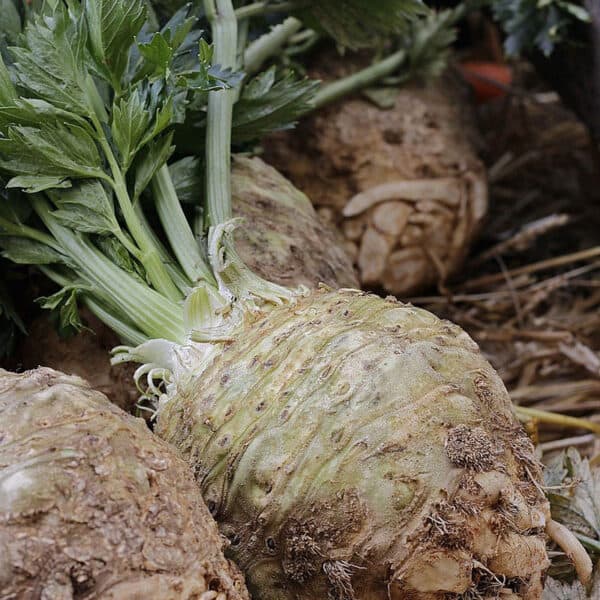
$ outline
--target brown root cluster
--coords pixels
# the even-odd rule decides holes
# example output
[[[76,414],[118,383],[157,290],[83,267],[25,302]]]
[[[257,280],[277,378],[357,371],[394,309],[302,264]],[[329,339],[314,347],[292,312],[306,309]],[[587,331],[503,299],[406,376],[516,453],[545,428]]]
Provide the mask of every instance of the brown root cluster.
[[[402,298],[435,283],[443,283],[460,269],[471,244],[480,229],[487,210],[487,185],[485,171],[477,156],[473,117],[463,86],[453,74],[449,73],[442,79],[425,84],[407,84],[398,90],[392,107],[385,109],[360,96],[345,99],[321,110],[301,122],[295,131],[275,134],[264,142],[266,158],[311,198],[323,219],[338,226],[346,239],[345,247],[358,268],[361,285],[373,289],[383,289]],[[346,60],[326,55],[310,70],[311,75],[326,80],[356,69],[362,58]]]
[[[4,598],[60,600],[101,598],[105,600],[141,599],[148,600],[248,600],[241,572],[222,555],[224,544],[188,469],[172,450],[149,431],[144,422],[127,415],[82,380],[45,368],[21,374],[0,371],[0,596]]]

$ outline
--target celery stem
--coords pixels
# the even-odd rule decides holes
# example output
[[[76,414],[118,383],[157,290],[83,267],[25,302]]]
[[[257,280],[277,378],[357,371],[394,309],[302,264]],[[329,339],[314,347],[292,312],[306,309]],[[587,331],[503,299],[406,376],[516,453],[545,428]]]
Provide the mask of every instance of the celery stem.
[[[62,252],[60,246],[56,244],[54,239],[46,234],[28,226],[11,222],[0,216],[0,228],[4,229],[7,234],[30,239],[44,244],[59,252]]]
[[[224,223],[232,218],[230,173],[231,169],[231,135],[233,104],[238,90],[229,89],[209,92],[206,140],[207,184],[207,195],[208,221],[212,226]],[[234,69],[236,65],[237,43],[237,21],[231,0],[205,0],[205,10],[211,22],[214,48],[214,63],[225,69]]]
[[[406,53],[403,49],[354,74],[323,86],[316,95],[313,101],[313,110],[320,108],[341,98],[346,95],[363,89],[392,73],[401,66],[406,59]]]
[[[249,45],[244,53],[244,69],[247,75],[251,75],[257,72],[265,61],[279,51],[291,37],[301,29],[302,25],[301,21],[293,17],[288,17],[283,23],[276,25],[273,29],[256,40]]]
[[[141,332],[131,326],[127,321],[126,317],[120,314],[119,308],[111,304],[105,294],[102,294],[102,301],[110,305],[110,310],[107,310],[101,303],[89,296],[84,291],[81,301],[90,311],[113,330],[121,339],[124,342],[131,345],[138,345],[143,343],[148,340]],[[53,268],[41,265],[39,268],[41,272],[61,287],[65,287],[76,283],[67,277],[59,273]]]
[[[152,183],[158,215],[169,240],[173,251],[183,270],[192,283],[204,280],[214,285],[214,278],[210,269],[206,263],[184,213],[176,193],[167,165],[163,165],[154,178]]]
[[[92,120],[99,136],[100,143],[110,167],[113,178],[109,180],[115,192],[123,217],[132,236],[140,248],[139,258],[147,272],[151,283],[156,289],[171,300],[182,300],[182,295],[170,277],[160,258],[159,254],[151,239],[147,236],[136,215],[128,192],[125,180],[110,146],[105,136],[103,128],[97,118],[92,114]]]
[[[600,424],[589,420],[554,412],[520,406],[516,406],[515,409],[518,417],[522,420],[536,420],[542,423],[558,425],[558,426],[588,430],[600,434]]]
[[[145,285],[112,263],[83,236],[60,225],[53,216],[49,205],[41,198],[34,198],[33,203],[34,209],[65,251],[78,266],[84,281],[92,284],[94,288],[98,288],[123,310],[125,314],[130,315],[135,325],[150,338],[164,338],[181,343],[185,337],[181,307]]]
[[[231,193],[231,132],[233,104],[239,90],[232,89],[210,93],[208,103],[206,145],[206,167],[208,224],[210,225],[208,247],[209,259],[220,288],[222,284],[234,298],[258,296],[265,300],[277,303],[291,296],[291,292],[287,289],[263,280],[248,269],[236,252],[230,222],[232,218]],[[215,63],[224,68],[235,68],[237,45],[237,21],[231,0],[205,0],[205,10],[210,19],[212,27]]]
[[[102,305],[92,298],[84,296],[83,302],[91,312],[114,331],[124,343],[135,346],[139,345],[147,341],[146,337],[136,329],[132,327],[127,323],[116,316],[113,310],[106,310]]]

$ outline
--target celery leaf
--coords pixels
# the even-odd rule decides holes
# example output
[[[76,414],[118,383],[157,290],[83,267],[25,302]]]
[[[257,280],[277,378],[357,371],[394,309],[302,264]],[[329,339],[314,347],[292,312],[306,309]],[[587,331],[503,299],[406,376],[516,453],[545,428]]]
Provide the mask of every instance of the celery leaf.
[[[277,76],[274,66],[247,82],[240,99],[234,107],[232,137],[235,142],[240,142],[256,139],[274,131],[291,128],[300,116],[311,109],[311,101],[319,86],[319,82],[307,79],[297,80],[291,70]]]
[[[78,231],[86,233],[106,234],[118,232],[119,225],[115,215],[113,202],[104,186],[98,181],[88,181],[78,182],[73,188],[62,191],[55,190],[49,194],[54,203],[58,208],[53,214],[63,226]]]
[[[142,28],[146,19],[146,8],[143,0],[130,0],[126,1],[112,0],[85,0],[85,13],[89,31],[91,51],[102,75],[116,86],[121,80],[129,63],[129,53],[135,38]]]
[[[66,260],[64,256],[49,246],[37,241],[22,237],[10,236],[0,236],[0,246],[3,249],[2,256],[18,264],[45,265],[49,264],[64,263]]]
[[[59,334],[64,336],[75,333],[84,328],[83,324],[80,317],[77,305],[77,297],[80,290],[79,286],[74,285],[65,287],[51,296],[38,298],[38,301],[42,308],[54,311],[58,316]]]
[[[81,17],[70,13],[61,2],[54,10],[47,8],[48,14],[42,13],[33,15],[25,29],[22,45],[10,49],[16,65],[14,72],[19,84],[39,97],[65,110],[81,115],[89,115],[90,107],[85,87],[87,50],[86,51],[87,33]]]
[[[309,8],[300,12],[299,16],[311,27],[322,30],[335,39],[339,45],[353,49],[376,46],[384,38],[405,32],[407,26],[413,19],[426,13],[427,9],[424,3],[419,0],[348,0],[342,3],[335,0],[318,0],[310,4]]]

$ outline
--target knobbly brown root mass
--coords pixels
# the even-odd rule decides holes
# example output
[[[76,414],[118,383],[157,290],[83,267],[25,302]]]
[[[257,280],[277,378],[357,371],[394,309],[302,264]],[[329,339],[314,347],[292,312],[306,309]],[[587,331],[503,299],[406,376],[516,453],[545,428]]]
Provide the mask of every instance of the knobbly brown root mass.
[[[223,542],[186,466],[165,443],[155,438],[143,422],[124,413],[80,379],[44,368],[18,375],[0,369],[0,598],[26,600],[112,599],[167,600],[240,600],[248,598],[240,572],[222,554]]]
[[[262,600],[443,600],[485,598],[493,591],[506,597],[539,600],[547,561],[544,533],[550,510],[539,484],[541,473],[530,441],[513,415],[511,402],[500,379],[464,330],[423,310],[355,291],[332,292],[321,289],[263,314],[251,316],[232,337],[235,341],[217,344],[195,364],[191,347],[186,371],[179,372],[158,416],[157,433],[176,446],[193,466],[207,504],[231,542],[230,553],[245,572],[251,592]]]
[[[238,156],[234,158],[232,174],[232,189],[234,216],[244,218],[243,223],[236,232],[236,246],[245,263],[256,273],[268,280],[293,288],[303,285],[314,287],[323,282],[333,288],[348,287],[358,288],[359,284],[350,259],[343,247],[343,240],[333,227],[320,221],[309,199],[278,172],[259,158],[247,158]]]
[[[280,170],[311,199],[324,219],[338,225],[346,240],[346,248],[358,267],[361,285],[371,288],[382,288],[398,296],[404,296],[437,282],[442,282],[460,269],[471,242],[477,234],[487,209],[487,185],[484,167],[476,156],[472,119],[462,84],[449,74],[439,80],[425,84],[407,84],[399,90],[392,109],[383,109],[361,97],[350,97],[320,111],[300,122],[296,130],[273,135],[264,142],[266,160]],[[348,74],[348,60],[326,58],[309,74],[322,79]]]

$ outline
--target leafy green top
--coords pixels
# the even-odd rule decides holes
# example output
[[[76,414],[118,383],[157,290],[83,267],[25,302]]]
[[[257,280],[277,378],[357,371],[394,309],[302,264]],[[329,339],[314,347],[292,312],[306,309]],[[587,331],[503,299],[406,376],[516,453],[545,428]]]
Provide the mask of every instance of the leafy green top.
[[[495,17],[502,25],[507,35],[505,42],[506,52],[510,55],[517,55],[524,51],[537,49],[547,56],[551,54],[556,44],[566,40],[569,31],[574,23],[582,23],[589,22],[590,16],[583,6],[578,1],[560,0],[492,0],[492,6]]]
[[[212,32],[211,46],[196,27],[196,14],[188,5],[180,10],[160,29],[145,0],[43,0],[27,11],[24,33],[17,13],[0,30],[0,171],[10,192],[0,201],[0,243],[5,257],[22,264],[34,264],[62,287],[58,293],[42,300],[44,306],[58,310],[64,328],[80,327],[75,304],[82,300],[126,341],[135,345],[157,337],[180,343],[189,338],[191,293],[206,298],[227,288],[231,302],[243,296],[278,302],[290,292],[259,280],[250,273],[236,255],[231,239],[229,179],[230,142],[242,143],[289,125],[313,106],[317,82],[296,79],[289,70],[270,68],[260,74],[257,60],[251,77],[241,71],[249,23],[236,27],[243,11],[292,11],[334,36],[340,45],[362,47],[382,35],[397,34],[424,8],[419,0],[352,0],[341,6],[329,0],[243,3],[229,0],[204,0],[203,4]],[[205,170],[205,221],[191,229],[171,173],[190,177],[189,169],[167,169],[176,129],[179,152],[189,147],[197,157],[185,164],[191,168]],[[429,21],[424,37],[414,39],[416,50],[402,49],[412,63],[429,62],[428,45],[433,38],[447,42],[436,21]],[[275,52],[287,38],[303,26],[290,16],[284,27],[263,37],[268,51]],[[221,66],[214,65],[213,48]]]
[[[157,239],[143,211],[142,197],[172,153],[172,125],[183,120],[189,96],[193,94],[197,103],[211,91],[228,88],[240,77],[211,67],[212,50],[195,29],[187,7],[180,11],[159,31],[148,31],[143,0],[87,0],[83,2],[47,0],[42,11],[32,13],[17,46],[9,48],[10,63],[0,62],[0,168],[9,178],[6,188],[23,190],[30,196],[12,195],[3,200],[0,221],[5,255],[16,262],[42,265],[47,274],[63,286],[63,291],[46,301],[48,307],[73,307],[76,294],[114,316],[116,327],[123,336],[140,340],[147,336],[179,335],[181,316],[168,302],[181,301],[194,281],[211,278],[195,241],[179,265]],[[177,198],[160,199],[182,218]],[[25,219],[20,205],[31,203],[35,214]],[[148,304],[150,317],[139,314],[139,301]],[[169,328],[169,316],[176,324]],[[77,322],[69,309],[70,321]]]
[[[353,49],[377,46],[382,39],[386,39],[393,35],[398,35],[406,32],[408,24],[417,17],[426,14],[426,6],[419,0],[347,0],[342,3],[336,0],[317,0],[309,3],[308,7],[299,13],[300,18],[308,25],[324,31],[336,40],[339,45]]]

